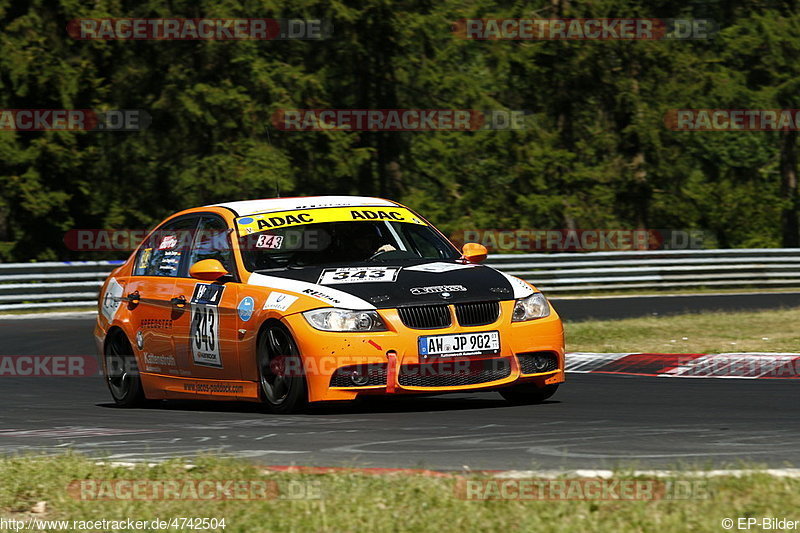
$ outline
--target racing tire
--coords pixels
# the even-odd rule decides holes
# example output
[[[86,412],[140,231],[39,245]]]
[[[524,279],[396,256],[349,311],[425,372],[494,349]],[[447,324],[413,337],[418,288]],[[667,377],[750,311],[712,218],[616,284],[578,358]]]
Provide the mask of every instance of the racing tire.
[[[286,414],[298,412],[304,410],[308,404],[308,390],[299,349],[291,334],[283,325],[274,324],[266,327],[259,336],[257,348],[257,361],[259,373],[260,396],[264,405],[269,412],[276,414]]]
[[[523,384],[500,390],[500,394],[510,403],[518,405],[528,405],[541,403],[553,396],[558,389],[559,384],[554,384],[538,387],[533,384]]]
[[[117,331],[108,338],[104,350],[104,374],[107,385],[116,405],[123,407],[136,407],[145,405],[147,401],[143,389],[136,359],[129,341],[124,333]]]

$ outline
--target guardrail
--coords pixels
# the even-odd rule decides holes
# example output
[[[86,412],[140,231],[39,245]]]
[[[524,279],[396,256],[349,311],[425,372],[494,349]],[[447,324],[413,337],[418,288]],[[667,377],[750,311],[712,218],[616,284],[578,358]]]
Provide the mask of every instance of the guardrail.
[[[97,306],[97,294],[100,286],[111,270],[123,261],[76,261],[68,262],[18,263],[0,264],[0,311],[9,310],[33,310],[49,308],[88,308]]]
[[[754,289],[800,287],[800,249],[733,249],[721,250],[594,252],[582,253],[489,255],[486,264],[534,283],[538,288],[551,294],[570,294],[592,291],[617,290],[626,291],[697,287]],[[90,308],[96,306],[96,295],[102,281],[120,261],[85,261],[81,262],[59,262],[0,264],[0,311],[48,308]]]
[[[765,288],[800,287],[800,249],[731,249],[719,250],[643,251],[542,254],[490,255],[485,263],[535,284],[542,291],[553,293],[568,293],[611,290],[647,290],[667,288],[690,288],[694,287],[725,288]]]

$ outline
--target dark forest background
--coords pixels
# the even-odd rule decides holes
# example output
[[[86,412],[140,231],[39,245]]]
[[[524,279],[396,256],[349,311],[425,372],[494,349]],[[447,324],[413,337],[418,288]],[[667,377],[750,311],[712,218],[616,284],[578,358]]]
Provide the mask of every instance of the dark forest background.
[[[154,119],[149,129],[141,132],[0,132],[0,261],[90,258],[69,252],[61,239],[72,228],[145,228],[180,209],[220,201],[274,196],[277,186],[283,195],[360,194],[390,197],[415,208],[447,232],[470,228],[672,228],[705,230],[720,247],[798,247],[797,132],[675,132],[664,126],[664,112],[674,108],[800,108],[800,9],[792,1],[633,1],[345,0],[247,1],[0,0],[0,109],[40,108],[145,109]],[[236,42],[78,41],[64,31],[69,19],[90,17],[246,17],[323,18],[333,22],[333,37],[320,41],[240,41]],[[716,21],[721,30],[708,40],[624,41],[471,41],[455,38],[450,27],[456,19],[480,17],[612,17],[707,18]],[[530,110],[526,129],[511,131],[385,133],[277,131],[269,121],[274,111],[283,108],[442,108]]]

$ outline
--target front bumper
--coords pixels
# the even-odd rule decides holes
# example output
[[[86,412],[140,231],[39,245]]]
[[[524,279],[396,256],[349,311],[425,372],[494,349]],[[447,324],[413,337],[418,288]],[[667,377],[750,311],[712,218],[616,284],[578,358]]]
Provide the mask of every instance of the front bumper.
[[[540,386],[564,382],[564,338],[561,320],[553,309],[548,317],[527,322],[511,323],[514,301],[503,301],[498,321],[484,326],[464,327],[455,324],[441,329],[412,329],[403,324],[396,309],[378,310],[389,330],[384,332],[355,333],[345,332],[324,332],[312,328],[300,313],[283,318],[298,344],[301,353],[311,401],[351,400],[360,395],[378,394],[429,393],[492,389],[508,386],[521,382],[530,382]],[[500,331],[500,352],[492,355],[427,360],[418,354],[418,336],[489,331]],[[537,371],[529,354],[538,354],[552,359],[543,371]],[[364,385],[356,385],[348,378],[355,369]]]

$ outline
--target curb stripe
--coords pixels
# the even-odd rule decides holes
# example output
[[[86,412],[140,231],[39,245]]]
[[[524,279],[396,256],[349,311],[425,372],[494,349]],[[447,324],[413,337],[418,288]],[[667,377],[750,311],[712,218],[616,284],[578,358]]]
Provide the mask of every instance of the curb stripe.
[[[567,354],[565,371],[569,373],[595,373],[668,377],[744,379],[800,379],[800,353],[763,353],[680,354],[670,353],[593,353],[577,352]]]

